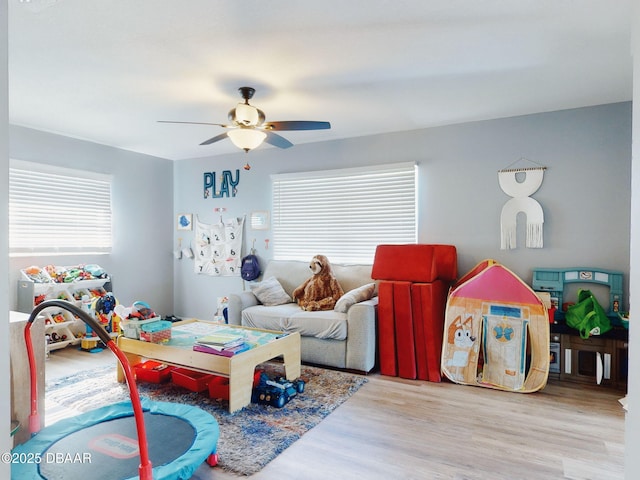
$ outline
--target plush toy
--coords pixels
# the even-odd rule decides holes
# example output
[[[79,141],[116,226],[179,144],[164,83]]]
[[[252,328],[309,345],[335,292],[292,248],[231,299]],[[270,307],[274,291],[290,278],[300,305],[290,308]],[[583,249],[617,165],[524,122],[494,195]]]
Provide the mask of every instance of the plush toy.
[[[317,255],[312,258],[309,266],[313,275],[294,290],[292,297],[300,306],[304,310],[310,311],[321,310],[330,310],[334,308],[336,301],[345,293],[333,274],[331,266],[327,257],[323,255]]]

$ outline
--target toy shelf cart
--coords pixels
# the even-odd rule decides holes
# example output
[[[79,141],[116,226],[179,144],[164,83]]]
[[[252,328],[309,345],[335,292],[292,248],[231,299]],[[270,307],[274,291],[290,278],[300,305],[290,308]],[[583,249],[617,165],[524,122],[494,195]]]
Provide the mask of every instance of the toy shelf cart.
[[[551,268],[540,268],[533,271],[533,290],[547,292],[551,295],[552,310],[551,321],[550,356],[552,360],[550,367],[550,377],[560,380],[606,386],[619,389],[626,389],[628,366],[628,322],[623,317],[623,272],[588,267],[555,269]],[[576,331],[565,324],[565,310],[570,301],[568,290],[570,284],[598,285],[608,288],[608,306],[602,302],[606,312],[614,328],[605,334],[582,339]]]

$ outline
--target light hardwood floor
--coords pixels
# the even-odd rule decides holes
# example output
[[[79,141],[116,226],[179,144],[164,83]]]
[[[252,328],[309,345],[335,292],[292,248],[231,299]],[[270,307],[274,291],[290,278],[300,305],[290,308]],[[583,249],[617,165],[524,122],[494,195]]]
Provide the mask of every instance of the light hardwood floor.
[[[625,392],[552,382],[540,393],[522,394],[452,384],[411,381],[371,374],[368,382],[356,394],[259,472],[251,479],[450,479],[461,480],[568,479],[619,480],[624,478],[624,411],[618,401]],[[97,354],[80,352],[71,347],[52,353],[46,367],[47,379],[115,361],[110,351]],[[224,480],[241,478],[203,464],[194,475],[195,480]]]

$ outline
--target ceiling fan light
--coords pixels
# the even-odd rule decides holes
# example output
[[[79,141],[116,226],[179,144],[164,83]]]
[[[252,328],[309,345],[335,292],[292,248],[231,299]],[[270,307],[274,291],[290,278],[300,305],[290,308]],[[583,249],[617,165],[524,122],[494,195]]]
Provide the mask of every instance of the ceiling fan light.
[[[257,108],[249,104],[239,103],[235,109],[235,121],[240,124],[246,126],[255,126],[259,124],[260,118],[259,112]]]
[[[234,145],[248,152],[248,151],[257,147],[263,142],[267,135],[264,131],[247,128],[237,128],[229,131],[227,134]]]

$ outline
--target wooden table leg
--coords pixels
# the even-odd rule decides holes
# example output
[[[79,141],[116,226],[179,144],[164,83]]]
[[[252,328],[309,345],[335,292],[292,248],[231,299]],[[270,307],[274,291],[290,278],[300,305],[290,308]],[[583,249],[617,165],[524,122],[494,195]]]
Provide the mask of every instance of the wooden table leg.
[[[251,398],[253,386],[253,375],[256,367],[255,363],[243,364],[240,368],[233,369],[229,377],[229,412],[232,413],[243,408],[251,403]]]
[[[132,368],[138,364],[143,360],[141,356],[125,352],[123,352]],[[125,383],[125,377],[124,372],[121,365],[119,361],[116,362],[117,370],[117,381],[121,383]]]
[[[285,375],[288,380],[294,380],[300,377],[301,371],[301,362],[300,339],[296,336],[298,338],[292,337],[291,340],[283,350],[283,360]]]

